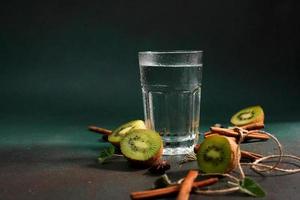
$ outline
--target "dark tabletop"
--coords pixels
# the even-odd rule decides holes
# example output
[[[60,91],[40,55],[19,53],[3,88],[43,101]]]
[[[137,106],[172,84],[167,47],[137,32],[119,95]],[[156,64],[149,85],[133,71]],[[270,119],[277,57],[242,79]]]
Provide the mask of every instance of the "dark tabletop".
[[[3,134],[0,140],[0,199],[10,200],[23,199],[71,199],[75,200],[84,199],[129,199],[130,192],[151,188],[153,183],[157,176],[150,175],[147,171],[130,167],[124,158],[116,158],[105,164],[101,165],[96,162],[97,155],[107,144],[101,141],[98,135],[87,131],[88,122],[77,120],[58,119],[52,120],[43,118],[35,119],[14,117],[15,121],[8,118],[1,118],[0,130]],[[267,199],[299,199],[299,182],[300,174],[268,176],[262,176],[246,169],[246,174],[256,180],[267,191]],[[300,122],[278,122],[268,124],[265,129],[275,134],[283,144],[285,153],[299,155],[300,134]],[[167,172],[172,181],[181,178],[186,174],[188,169],[197,168],[196,162],[189,163],[180,167],[171,157],[171,170]],[[272,142],[250,144],[243,145],[242,148],[255,150],[256,152],[271,153],[275,150]],[[204,196],[191,195],[191,199],[203,198],[208,199],[252,199],[242,194],[237,193],[223,196]],[[202,131],[208,128],[208,124],[201,127]],[[112,128],[111,124],[107,124],[106,128]],[[296,165],[289,165],[290,168]]]

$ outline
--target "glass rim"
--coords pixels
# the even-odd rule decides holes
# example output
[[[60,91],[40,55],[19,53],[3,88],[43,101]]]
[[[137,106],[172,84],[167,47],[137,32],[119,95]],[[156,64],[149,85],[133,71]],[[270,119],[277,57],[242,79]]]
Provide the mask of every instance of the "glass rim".
[[[197,53],[203,53],[203,51],[201,50],[171,50],[169,51],[140,51],[137,53],[142,54],[182,54]]]

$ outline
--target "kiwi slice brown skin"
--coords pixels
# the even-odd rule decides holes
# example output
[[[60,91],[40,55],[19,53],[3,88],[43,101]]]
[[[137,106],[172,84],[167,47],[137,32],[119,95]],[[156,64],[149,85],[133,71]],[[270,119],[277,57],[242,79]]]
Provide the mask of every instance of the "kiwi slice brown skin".
[[[129,158],[128,158],[125,156],[127,160],[128,160],[130,165],[135,168],[141,169],[145,169],[150,167],[154,164],[160,160],[163,152],[163,148],[161,148],[157,154],[148,160],[146,161],[141,161]]]
[[[223,136],[216,134],[212,134],[206,138],[200,145],[200,146],[197,150],[197,160],[200,171],[204,173],[226,173],[231,171],[236,168],[240,159],[240,151],[234,139],[229,137]],[[212,154],[217,155],[216,157],[212,156]]]
[[[230,121],[233,125],[238,126],[242,126],[254,123],[264,123],[264,112],[261,106],[257,105],[258,106],[251,106],[243,109],[237,112],[232,116]]]
[[[131,131],[121,140],[120,147],[122,153],[132,166],[136,168],[147,168],[151,166],[155,163],[161,158],[163,151],[163,142],[160,135],[156,132],[152,130],[148,129],[135,129]],[[142,150],[135,146],[135,141],[137,141],[141,143],[146,143],[148,146],[143,150]],[[139,152],[143,151],[148,153],[150,154],[144,157],[134,155],[135,151],[139,151]],[[130,140],[134,138],[136,138],[136,139],[133,143],[132,140]]]
[[[135,120],[128,122],[124,124],[123,124],[114,130],[108,137],[108,141],[114,145],[114,146],[119,147],[120,147],[120,143],[123,137],[127,135],[131,130],[138,129],[146,129],[146,127],[144,121],[140,120]]]

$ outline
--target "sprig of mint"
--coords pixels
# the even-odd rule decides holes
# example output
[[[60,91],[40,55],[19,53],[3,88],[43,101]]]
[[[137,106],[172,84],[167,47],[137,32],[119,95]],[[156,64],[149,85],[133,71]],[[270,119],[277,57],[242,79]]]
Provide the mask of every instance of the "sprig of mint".
[[[244,178],[244,179],[239,182],[239,187],[241,192],[245,193],[251,196],[258,197],[265,197],[266,194],[260,185],[258,184],[253,180],[247,177]]]
[[[110,145],[110,146],[106,148],[101,151],[99,156],[98,158],[98,162],[102,164],[108,159],[112,157],[114,155],[115,151],[115,147],[112,145]]]

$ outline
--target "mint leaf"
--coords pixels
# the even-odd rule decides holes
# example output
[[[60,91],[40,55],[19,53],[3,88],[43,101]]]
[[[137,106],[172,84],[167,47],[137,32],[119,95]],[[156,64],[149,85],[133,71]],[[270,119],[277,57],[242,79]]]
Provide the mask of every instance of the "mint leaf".
[[[264,197],[266,194],[263,189],[262,189],[260,185],[259,185],[253,180],[247,177],[245,177],[241,182],[240,180],[239,188],[240,186],[240,191],[245,193],[251,196],[258,197]]]
[[[111,158],[115,152],[115,147],[111,145],[110,146],[104,149],[100,152],[100,154],[98,158],[98,162],[102,164],[109,158]]]

